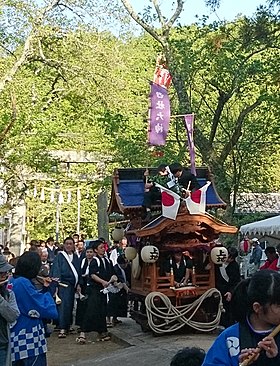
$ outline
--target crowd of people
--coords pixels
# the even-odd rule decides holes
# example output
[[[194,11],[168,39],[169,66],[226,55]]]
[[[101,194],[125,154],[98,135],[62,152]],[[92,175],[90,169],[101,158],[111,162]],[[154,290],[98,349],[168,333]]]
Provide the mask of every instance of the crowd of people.
[[[0,257],[0,365],[27,366],[46,366],[47,338],[50,334],[50,323],[58,330],[57,338],[66,338],[74,324],[79,328],[79,334],[75,341],[79,344],[87,343],[87,334],[93,331],[97,333],[97,341],[110,341],[108,329],[121,323],[119,318],[127,316],[130,269],[129,264],[124,255],[126,240],[121,241],[110,248],[103,238],[89,241],[86,247],[84,240],[77,234],[65,238],[62,246],[58,246],[52,238],[42,241],[31,241],[25,252],[17,258],[8,253],[8,248],[3,248]],[[280,364],[280,335],[272,337],[271,333],[280,322],[280,297],[279,248],[267,247],[265,251],[267,259],[262,266],[257,266],[256,272],[249,278],[241,280],[237,259],[238,253],[236,248],[228,248],[229,255],[226,263],[215,267],[216,286],[222,294],[225,311],[220,323],[225,327],[207,353],[197,348],[187,348],[178,352],[171,361],[171,366],[179,366],[183,365],[200,366],[224,365],[237,366],[249,358],[249,364],[275,366]],[[174,273],[174,287],[186,286],[191,280],[192,259],[189,253],[182,253],[177,250],[168,258],[163,267],[165,274]],[[253,239],[254,246],[252,257],[252,264],[256,260],[259,243]],[[72,318],[75,307],[75,320]]]
[[[86,343],[86,334],[93,331],[97,332],[97,341],[107,341],[111,339],[107,329],[122,322],[117,317],[127,317],[128,294],[130,283],[130,273],[127,261],[124,256],[125,239],[109,248],[103,237],[88,242],[86,247],[84,241],[79,235],[75,234],[64,239],[62,247],[58,245],[53,238],[49,238],[45,241],[32,240],[22,255],[18,257],[12,256],[8,258],[7,249],[0,254],[0,365],[27,366],[47,366],[47,339],[53,329],[58,330],[58,339],[65,338],[72,330],[72,325],[77,325],[80,333],[75,341],[80,344]],[[114,264],[109,258],[113,252]]]

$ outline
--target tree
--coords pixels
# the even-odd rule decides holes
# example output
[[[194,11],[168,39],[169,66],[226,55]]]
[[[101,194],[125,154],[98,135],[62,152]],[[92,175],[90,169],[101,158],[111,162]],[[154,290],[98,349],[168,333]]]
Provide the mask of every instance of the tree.
[[[103,26],[107,23],[106,15],[110,14],[110,22],[114,19],[115,15],[119,16],[118,7],[110,2],[88,1],[78,1],[64,2],[52,0],[42,7],[42,3],[21,1],[4,1],[1,5],[1,43],[0,86],[1,100],[0,104],[1,116],[0,122],[1,160],[1,168],[5,170],[2,175],[8,196],[7,203],[3,210],[15,208],[20,200],[24,197],[27,187],[34,184],[26,178],[37,172],[49,173],[49,180],[57,180],[59,176],[53,172],[59,164],[49,153],[50,148],[61,145],[61,139],[56,137],[64,131],[71,128],[71,110],[65,117],[64,113],[70,105],[72,76],[81,71],[80,65],[71,65],[71,61],[68,57],[69,63],[64,62],[64,57],[68,56],[64,44],[70,40],[82,25],[91,29]],[[90,19],[89,15],[96,15]],[[11,110],[11,100],[13,106]]]
[[[277,77],[274,71],[274,66],[279,54],[279,23],[276,16],[267,9],[261,8],[253,19],[244,18],[234,24],[215,24],[211,26],[205,26],[193,31],[190,27],[183,28],[179,26],[173,28],[183,9],[183,1],[177,0],[173,15],[168,19],[164,17],[156,0],[152,0],[156,16],[160,24],[159,29],[148,23],[138,14],[133,9],[128,0],[121,0],[124,6],[132,18],[160,44],[165,55],[173,78],[173,83],[178,100],[178,105],[173,114],[184,114],[193,111],[197,114],[197,121],[195,127],[195,143],[202,158],[202,162],[208,165],[213,172],[222,197],[229,203],[232,190],[236,193],[240,186],[241,178],[245,169],[244,165],[248,156],[242,148],[245,144],[250,145],[249,151],[256,150],[258,140],[272,143],[270,153],[276,150],[272,145],[277,136],[276,132],[277,110],[279,103],[277,92]],[[266,118],[266,129],[256,131],[263,120],[259,115],[261,110],[268,112],[270,107],[272,122],[271,126]],[[182,124],[179,120],[175,129],[183,131]],[[243,141],[244,132],[248,132],[246,138],[250,135],[249,141]],[[218,6],[218,2],[207,1],[208,5]],[[183,144],[178,139],[178,143],[183,149]],[[262,148],[257,150],[264,152]]]

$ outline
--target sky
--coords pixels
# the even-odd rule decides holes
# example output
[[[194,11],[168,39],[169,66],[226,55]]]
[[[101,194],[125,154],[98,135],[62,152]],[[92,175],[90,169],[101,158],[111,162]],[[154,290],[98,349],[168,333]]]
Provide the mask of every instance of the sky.
[[[203,15],[209,16],[209,22],[221,20],[225,20],[229,21],[234,20],[236,16],[240,14],[250,16],[256,11],[258,5],[265,5],[267,0],[221,0],[221,5],[214,14],[211,9],[206,7],[204,0],[185,0],[184,5],[184,10],[181,16],[180,21],[181,25],[185,25],[190,24],[197,21],[196,15],[199,15],[199,19]],[[161,8],[164,15],[170,18],[171,10],[171,5],[174,0],[158,0],[159,4],[161,4]],[[131,0],[131,3],[137,12],[142,11],[145,5],[151,4],[148,0]]]

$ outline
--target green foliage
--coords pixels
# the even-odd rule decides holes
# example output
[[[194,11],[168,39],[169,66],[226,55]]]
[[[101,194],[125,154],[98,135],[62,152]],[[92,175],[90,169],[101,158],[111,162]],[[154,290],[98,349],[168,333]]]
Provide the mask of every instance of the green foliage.
[[[30,54],[3,90],[0,101],[0,131],[4,131],[12,118],[11,95],[16,98],[16,119],[2,142],[0,155],[2,163],[6,170],[3,178],[8,184],[10,198],[24,195],[27,187],[31,191],[36,183],[40,189],[39,173],[47,186],[73,187],[82,184],[89,184],[90,193],[82,196],[82,231],[87,231],[89,236],[96,236],[96,194],[104,187],[110,190],[110,177],[115,167],[155,166],[162,162],[180,161],[189,164],[189,154],[186,148],[186,135],[182,118],[172,119],[167,143],[163,150],[165,155],[159,158],[146,145],[148,100],[149,89],[148,81],[152,79],[157,53],[162,49],[147,35],[131,36],[126,16],[116,8],[115,2],[82,2],[83,9],[72,16],[55,8],[37,28],[36,18],[40,9],[40,3],[14,2],[6,2],[1,14],[2,50],[0,56],[0,78],[4,77],[22,53],[24,41],[32,28],[34,33]],[[169,44],[172,61],[170,67],[180,75],[191,109],[196,114],[195,131],[195,142],[197,150],[197,165],[204,164],[210,166],[216,177],[220,192],[227,201],[232,191],[253,191],[266,192],[279,190],[280,180],[277,164],[280,159],[278,150],[279,128],[279,42],[278,37],[279,21],[270,13],[262,9],[254,19],[242,18],[230,23],[174,28],[169,39]],[[28,231],[32,237],[54,235],[56,205],[35,200],[28,196]],[[91,152],[96,158],[91,164],[70,164],[70,171],[50,154],[55,150],[73,150]],[[95,19],[87,17],[81,18],[79,14],[92,13],[105,6],[110,14],[117,15],[111,20],[121,19],[123,27],[128,27],[128,34],[122,29],[122,36],[118,37],[107,31],[109,19],[104,19],[103,13]],[[63,204],[61,208],[64,234],[76,231],[76,202],[70,205]],[[177,89],[172,86],[169,91],[173,115],[182,108],[183,103],[178,96]],[[11,19],[13,27],[20,32],[12,31],[3,20],[7,18]],[[73,8],[78,9],[78,3],[73,2]]]

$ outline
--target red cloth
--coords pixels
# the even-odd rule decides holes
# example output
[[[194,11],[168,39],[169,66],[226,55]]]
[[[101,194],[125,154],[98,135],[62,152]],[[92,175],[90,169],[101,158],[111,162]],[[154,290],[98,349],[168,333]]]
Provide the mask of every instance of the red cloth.
[[[265,269],[269,269],[278,271],[280,269],[277,267],[278,259],[277,257],[273,262],[269,262],[268,259],[260,268],[260,270]]]
[[[168,89],[171,83],[172,79],[172,78],[169,72],[165,67],[164,65],[158,65],[155,70],[153,82],[159,85]]]

